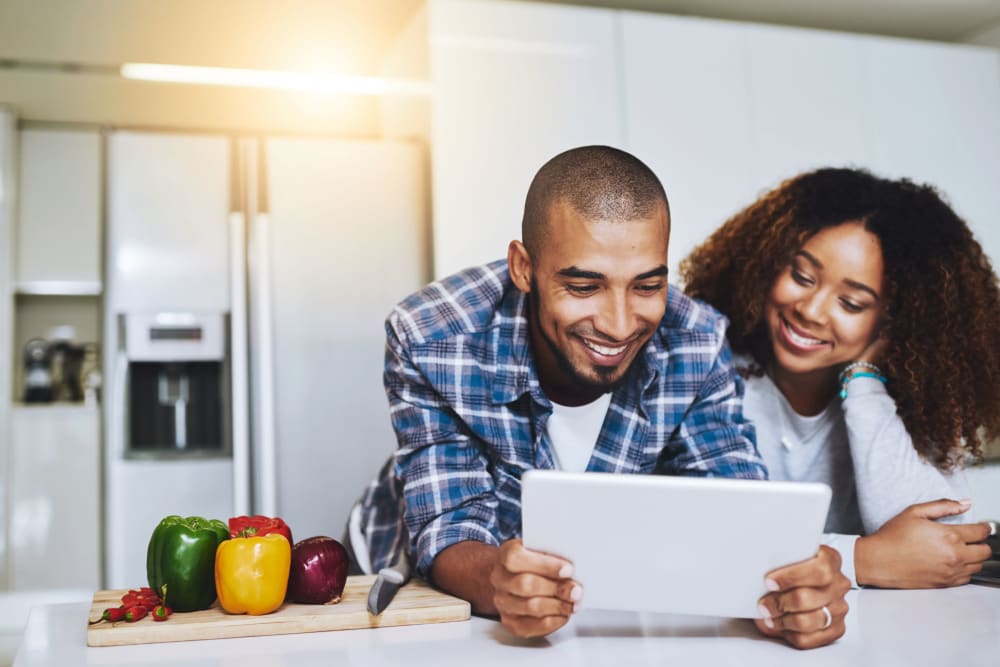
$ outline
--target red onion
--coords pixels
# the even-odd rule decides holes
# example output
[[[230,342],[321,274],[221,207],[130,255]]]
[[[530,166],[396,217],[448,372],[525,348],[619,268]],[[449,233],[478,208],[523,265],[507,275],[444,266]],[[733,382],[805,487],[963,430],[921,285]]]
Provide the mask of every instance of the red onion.
[[[339,602],[346,582],[348,567],[348,557],[345,547],[335,539],[324,536],[315,536],[296,543],[292,549],[291,564],[286,599],[296,603],[313,604],[333,604]]]

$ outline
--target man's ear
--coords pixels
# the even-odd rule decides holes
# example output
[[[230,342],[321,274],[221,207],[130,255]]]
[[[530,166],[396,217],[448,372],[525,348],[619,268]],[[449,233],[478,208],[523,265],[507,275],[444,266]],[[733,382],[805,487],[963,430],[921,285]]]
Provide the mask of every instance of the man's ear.
[[[533,269],[530,257],[527,250],[521,241],[513,240],[508,247],[507,259],[509,271],[512,281],[519,291],[529,294],[531,290],[532,274]]]

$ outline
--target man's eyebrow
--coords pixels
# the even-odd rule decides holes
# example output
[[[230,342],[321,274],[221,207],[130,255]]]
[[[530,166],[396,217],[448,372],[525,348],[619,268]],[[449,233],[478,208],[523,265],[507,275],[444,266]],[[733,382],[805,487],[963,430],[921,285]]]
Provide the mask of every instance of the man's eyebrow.
[[[868,293],[877,300],[880,298],[877,292],[866,284],[846,278],[843,283],[854,289],[864,291]],[[823,265],[819,260],[805,250],[800,250],[797,254],[802,256],[818,268],[822,269]]]
[[[661,265],[651,270],[635,276],[635,280],[639,281],[657,277],[664,277],[668,275],[669,271],[667,265]]]
[[[557,275],[569,278],[592,280],[602,280],[607,279],[605,275],[599,272],[585,270],[574,266],[558,270]],[[668,268],[665,264],[635,276],[634,280],[640,281],[655,277],[664,276],[668,275]]]
[[[607,277],[603,274],[598,272],[585,270],[579,268],[575,266],[572,266],[558,270],[557,274],[564,277],[571,278],[593,280],[602,280]]]

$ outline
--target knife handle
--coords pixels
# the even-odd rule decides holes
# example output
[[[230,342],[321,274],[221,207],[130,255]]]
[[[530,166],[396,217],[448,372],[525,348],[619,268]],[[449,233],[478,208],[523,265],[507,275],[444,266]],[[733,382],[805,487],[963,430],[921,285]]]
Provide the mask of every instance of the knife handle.
[[[406,577],[404,573],[399,571],[395,566],[383,568],[379,571],[378,576],[387,581],[392,583],[401,585],[406,582]]]

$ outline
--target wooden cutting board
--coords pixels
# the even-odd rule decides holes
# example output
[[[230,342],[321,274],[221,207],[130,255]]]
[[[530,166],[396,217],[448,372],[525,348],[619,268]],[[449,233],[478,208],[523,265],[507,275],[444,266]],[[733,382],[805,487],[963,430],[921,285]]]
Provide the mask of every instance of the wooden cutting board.
[[[184,613],[176,612],[165,621],[157,622],[148,616],[134,623],[120,622],[116,623],[102,622],[88,626],[87,646],[110,646],[312,632],[461,621],[470,619],[470,606],[467,602],[435,590],[423,581],[413,580],[400,590],[384,612],[376,617],[367,612],[367,595],[376,576],[349,576],[341,601],[333,605],[308,605],[287,603],[273,613],[256,616],[227,614],[216,604],[208,610]],[[125,590],[106,590],[95,593],[88,620],[98,619],[106,608],[119,605]]]

